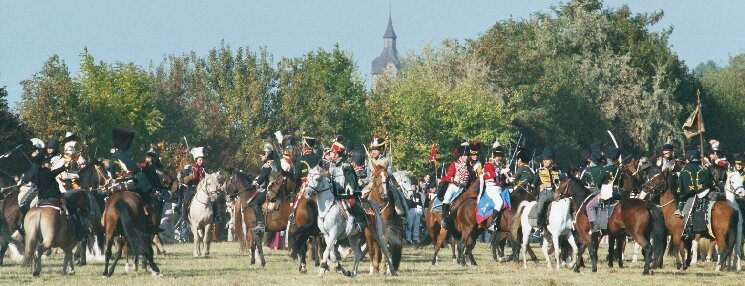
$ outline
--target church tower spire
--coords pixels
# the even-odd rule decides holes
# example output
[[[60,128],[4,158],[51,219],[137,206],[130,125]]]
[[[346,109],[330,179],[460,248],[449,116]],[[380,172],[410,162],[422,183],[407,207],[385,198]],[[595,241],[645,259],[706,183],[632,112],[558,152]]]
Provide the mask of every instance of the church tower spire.
[[[396,46],[396,41],[397,37],[393,27],[391,13],[389,9],[389,17],[387,27],[383,36],[384,42],[384,46],[379,56],[372,61],[372,84],[374,89],[381,75],[385,73],[390,76],[395,76],[400,68],[400,64],[398,56],[398,52]]]

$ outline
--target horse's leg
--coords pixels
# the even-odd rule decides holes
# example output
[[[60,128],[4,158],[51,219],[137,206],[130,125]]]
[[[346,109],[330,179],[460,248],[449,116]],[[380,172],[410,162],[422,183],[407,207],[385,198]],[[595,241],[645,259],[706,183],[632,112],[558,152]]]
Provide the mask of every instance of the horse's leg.
[[[523,268],[527,270],[527,247],[529,242],[531,229],[532,229],[529,225],[527,229],[526,228],[526,224],[523,224],[523,231],[521,247],[521,251],[520,253],[522,258],[523,264]]]
[[[353,277],[357,275],[358,268],[361,258],[361,250],[359,244],[359,235],[356,236],[351,238],[349,238],[350,247],[351,245],[354,255],[354,262],[352,270],[347,274],[350,274],[346,276]]]
[[[258,253],[260,261],[260,265],[262,268],[265,267],[266,263],[263,251],[263,243],[260,243],[264,241],[263,237],[265,233],[266,232],[262,232],[260,233],[256,233],[256,239],[253,240],[257,242],[259,242],[255,244],[258,251]]]
[[[199,233],[199,224],[194,222],[191,226],[193,235],[194,244],[193,257],[197,258],[201,256],[201,242],[202,238]]]
[[[577,259],[578,247],[573,233],[570,229],[567,233],[567,239],[572,249],[572,251],[570,267],[572,267],[576,264],[579,264]]]
[[[42,270],[41,259],[44,252],[45,251],[43,246],[38,244],[37,249],[34,258],[34,269],[32,273],[32,275],[36,277],[39,276]]]
[[[115,267],[118,262],[118,261],[122,256],[124,244],[123,242],[120,242],[118,246],[117,252],[115,256],[111,265],[110,272],[109,270],[108,276],[110,276],[113,274]]]
[[[319,267],[319,277],[323,277],[323,276],[328,269],[329,265],[328,266],[328,261],[333,248],[336,247],[336,239],[330,235],[325,235],[325,238],[326,246],[323,252],[323,254],[321,258],[321,263]]]
[[[608,254],[606,258],[607,260],[608,266],[609,268],[613,268],[614,255],[616,247],[615,248],[616,241],[616,237],[610,234],[608,236]]]
[[[207,257],[209,255],[210,251],[210,247],[212,236],[212,228],[213,224],[208,222],[204,229],[204,236],[203,240],[204,246],[204,250],[202,254],[203,257]]]
[[[551,270],[552,268],[552,263],[551,261],[552,259],[549,254],[549,243],[548,234],[545,234],[542,240],[541,249],[543,253],[546,260],[548,269]],[[555,248],[555,254],[558,252]],[[558,257],[557,255],[557,259],[558,261]],[[556,244],[555,247],[556,249]]]
[[[698,239],[695,239],[691,241],[691,245],[690,250],[691,248],[691,258],[689,266],[690,265],[694,265],[697,263],[698,259],[698,254],[699,256],[698,249],[699,248],[698,246],[699,242]]]
[[[592,272],[597,272],[598,253],[599,237],[595,235],[593,235],[588,249],[591,262],[591,268]]]
[[[438,253],[441,247],[447,238],[447,231],[443,229],[442,228],[439,232],[437,237],[434,237],[434,251],[432,261],[431,260],[432,265],[436,265],[438,261]],[[454,257],[454,252],[453,255]]]
[[[617,260],[618,266],[620,268],[624,268],[623,262],[624,256],[623,258],[623,253],[625,249],[626,243],[626,237],[625,235],[621,235],[616,238],[617,240],[617,245],[615,253],[615,256]],[[651,253],[648,255],[652,255]]]

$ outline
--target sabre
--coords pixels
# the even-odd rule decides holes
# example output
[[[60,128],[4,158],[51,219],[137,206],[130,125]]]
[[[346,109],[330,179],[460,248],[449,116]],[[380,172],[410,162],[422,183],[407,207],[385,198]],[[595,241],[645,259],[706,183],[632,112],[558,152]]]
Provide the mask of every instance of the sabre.
[[[189,144],[187,139],[184,135],[183,138],[183,139],[185,142],[187,149],[191,149],[189,147]]]
[[[514,162],[517,151],[518,148],[519,150],[520,143],[523,137],[523,135],[521,131],[520,134],[514,150],[508,165],[508,168],[510,165],[511,167]]]
[[[616,139],[612,132],[610,130],[606,130],[613,142],[616,149],[620,149]],[[621,158],[620,162],[621,161],[622,162],[623,160],[620,154],[619,153],[619,158]]]

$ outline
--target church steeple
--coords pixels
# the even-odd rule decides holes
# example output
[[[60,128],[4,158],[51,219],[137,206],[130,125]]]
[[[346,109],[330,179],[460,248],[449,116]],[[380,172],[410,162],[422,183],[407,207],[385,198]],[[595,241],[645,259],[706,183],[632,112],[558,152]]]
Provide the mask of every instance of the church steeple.
[[[384,46],[379,56],[373,60],[372,65],[373,87],[375,87],[377,81],[384,72],[391,76],[395,76],[400,68],[400,64],[398,56],[398,52],[396,46],[396,39],[397,37],[393,28],[392,19],[390,12],[387,27],[383,36],[384,42]]]

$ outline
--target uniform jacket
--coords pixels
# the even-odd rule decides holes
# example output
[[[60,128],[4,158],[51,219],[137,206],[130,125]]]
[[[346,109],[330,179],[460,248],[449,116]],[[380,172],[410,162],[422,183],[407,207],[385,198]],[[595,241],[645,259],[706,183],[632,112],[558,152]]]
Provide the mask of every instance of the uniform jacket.
[[[680,199],[683,200],[689,197],[704,191],[713,187],[713,182],[711,173],[707,169],[703,167],[699,161],[691,161],[683,167],[680,173],[678,190]]]

